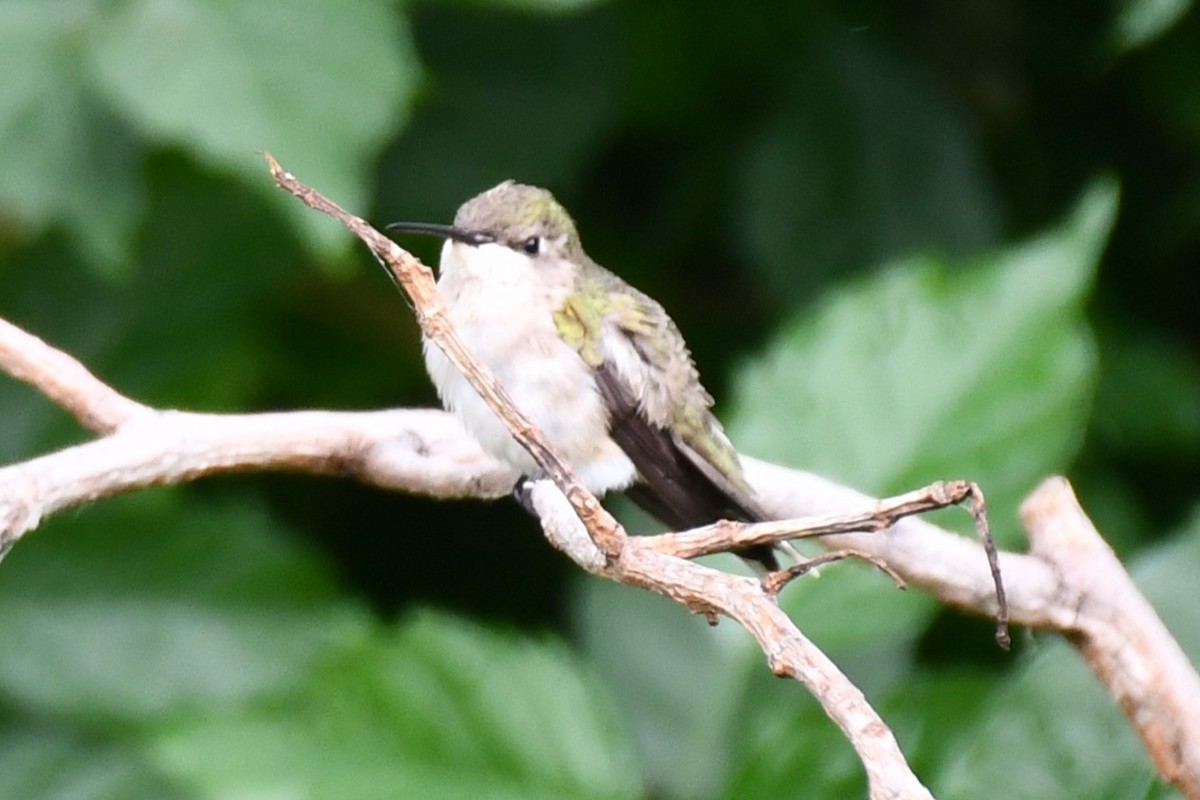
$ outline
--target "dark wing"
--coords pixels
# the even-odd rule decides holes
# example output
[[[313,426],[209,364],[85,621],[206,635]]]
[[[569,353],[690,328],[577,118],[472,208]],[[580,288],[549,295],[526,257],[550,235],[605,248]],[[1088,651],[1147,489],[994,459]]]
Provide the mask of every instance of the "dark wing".
[[[737,485],[691,447],[662,426],[652,423],[643,415],[612,362],[602,362],[596,372],[601,393],[610,412],[610,435],[635,465],[643,480],[626,490],[626,494],[645,510],[675,530],[685,530],[713,523],[721,519],[748,522],[762,521],[767,518],[744,486]],[[771,572],[779,567],[772,547],[762,545],[736,551],[739,556],[758,563]]]

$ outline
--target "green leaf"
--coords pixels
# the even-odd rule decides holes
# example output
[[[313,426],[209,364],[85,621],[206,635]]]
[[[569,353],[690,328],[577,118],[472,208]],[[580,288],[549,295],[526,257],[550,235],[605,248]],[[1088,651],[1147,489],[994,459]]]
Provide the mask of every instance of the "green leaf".
[[[903,678],[912,666],[917,639],[939,607],[935,599],[922,591],[898,591],[892,580],[874,568],[851,560],[821,568],[820,577],[798,581],[781,599],[784,609],[806,635],[831,657],[859,688],[869,693]]]
[[[1117,706],[1091,675],[1077,653],[1067,643],[1056,639],[1043,642],[1038,653],[1024,665],[1020,675],[997,694],[982,715],[975,730],[964,724],[948,743],[951,753],[943,773],[932,782],[937,797],[968,798],[989,795],[1002,786],[1005,796],[1045,798],[1125,798],[1141,796],[1134,789],[1144,787],[1153,773],[1146,753]]]
[[[1097,430],[1114,446],[1124,451],[1171,457],[1179,457],[1200,451],[1200,366],[1188,351],[1172,343],[1132,331],[1105,341],[1095,417]],[[1153,408],[1147,408],[1146,398],[1154,398]]]
[[[765,696],[744,716],[736,734],[728,737],[730,779],[720,796],[734,800],[745,798],[777,798],[799,796],[818,798],[846,798],[866,796],[866,782],[862,766],[851,747],[813,699],[799,695],[797,685],[776,681],[777,687],[764,688]]]
[[[133,749],[39,724],[23,717],[7,720],[0,728],[0,796],[25,800],[127,800],[131,798],[155,798],[159,800],[184,800],[190,796],[172,787],[151,768]]]
[[[286,168],[349,208],[363,210],[369,197],[366,168],[403,121],[420,73],[404,21],[382,0],[363,0],[348,4],[336,0],[236,2],[225,0],[134,0],[120,4],[94,36],[91,52],[96,85],[148,140],[187,146],[203,159],[256,184],[288,210],[300,230],[328,252],[344,251],[350,240],[334,222],[317,223],[311,212],[273,188],[259,153],[270,150]]]
[[[890,53],[870,35],[832,35],[826,30],[797,49],[796,63],[787,68],[789,96],[749,145],[732,227],[744,233],[747,250],[757,256],[752,263],[766,277],[771,297],[783,307],[795,307],[810,298],[815,285],[838,272],[917,251],[944,251],[958,256],[995,242],[998,201],[989,182],[982,149],[969,125],[946,98],[937,95],[915,67]]]
[[[1103,182],[1090,189],[1066,223],[1056,231],[957,268],[931,259],[909,259],[833,295],[818,311],[788,324],[764,356],[747,365],[738,380],[731,436],[744,452],[806,469],[880,495],[909,490],[941,478],[969,478],[979,482],[990,501],[994,525],[1011,543],[1018,500],[1047,474],[1065,467],[1080,443],[1087,421],[1096,365],[1095,348],[1081,311],[1116,208],[1116,187]]]
[[[674,797],[702,797],[724,781],[730,728],[739,712],[746,671],[751,666],[747,658],[747,634],[727,621],[713,628],[702,618],[661,597],[608,582],[587,578],[577,591],[573,610],[574,626],[589,657],[612,688],[618,706],[633,731],[645,765],[647,782]]]
[[[322,562],[295,546],[262,510],[247,502],[225,503],[209,496],[203,503],[185,504],[180,490],[161,490],[109,501],[82,511],[74,520],[54,519],[26,540],[5,559],[0,584],[0,639],[6,644],[0,664],[0,691],[10,702],[55,713],[138,720],[197,705],[219,708],[289,684],[321,653],[361,639],[367,619],[356,606],[338,601]]]
[[[1155,772],[1144,747],[1117,706],[1069,645],[1058,639],[1044,641],[1016,678],[1006,683],[989,704],[973,730],[963,726],[952,739],[934,790],[939,797],[977,797],[993,793],[1001,785],[1006,796],[1047,798],[1090,798],[1179,797],[1178,793],[1156,783]],[[1200,511],[1187,528],[1164,545],[1139,558],[1129,571],[1193,663],[1200,662],[1200,613],[1195,602],[1195,576],[1200,573]]]
[[[722,796],[730,798],[774,798],[790,796],[796,786],[805,786],[805,796],[825,798],[862,797],[866,792],[865,772],[853,749],[813,700],[796,698],[796,687],[777,681],[757,686],[733,745],[734,775]],[[991,680],[985,675],[944,670],[932,674],[915,671],[890,696],[880,697],[868,691],[868,696],[896,735],[910,763],[919,777],[927,774],[931,759],[944,751],[961,726],[987,698]]]
[[[203,797],[259,796],[341,798],[415,797],[428,798],[615,798],[643,796],[638,770],[609,704],[570,653],[557,644],[531,642],[491,632],[440,615],[424,614],[404,624],[396,634],[326,662],[303,684],[275,702],[261,702],[239,714],[220,717],[207,715],[184,721],[158,738],[150,749],[157,764]]]
[[[145,204],[137,168],[139,149],[133,137],[121,127],[85,83],[83,43],[97,22],[97,3],[92,0],[11,0],[0,4],[0,53],[4,53],[4,91],[0,93],[0,150],[4,155],[4,168],[0,170],[0,213],[10,215],[35,230],[60,223],[92,265],[108,271],[118,270],[130,254],[133,232]]]
[[[1115,24],[1115,36],[1118,47],[1123,50],[1132,50],[1150,43],[1166,32],[1188,13],[1192,6],[1191,0],[1122,0]]]

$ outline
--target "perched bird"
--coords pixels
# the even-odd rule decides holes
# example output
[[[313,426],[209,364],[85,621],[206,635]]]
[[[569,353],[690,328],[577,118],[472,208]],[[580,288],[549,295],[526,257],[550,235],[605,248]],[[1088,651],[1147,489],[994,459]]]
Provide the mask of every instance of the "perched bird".
[[[594,262],[584,251],[574,221],[548,190],[507,181],[465,202],[450,225],[402,222],[387,226],[390,230],[443,237],[438,285],[451,321],[468,348],[487,366],[521,412],[534,422],[594,495],[621,489],[644,509],[676,531],[723,520],[756,521],[767,519],[745,477],[736,451],[710,410],[713,400],[703,386],[681,333],[660,304]],[[529,478],[538,476],[538,466],[440,349],[425,341],[424,363],[443,403],[489,453]],[[763,570],[779,568],[771,546],[753,546],[737,553]]]

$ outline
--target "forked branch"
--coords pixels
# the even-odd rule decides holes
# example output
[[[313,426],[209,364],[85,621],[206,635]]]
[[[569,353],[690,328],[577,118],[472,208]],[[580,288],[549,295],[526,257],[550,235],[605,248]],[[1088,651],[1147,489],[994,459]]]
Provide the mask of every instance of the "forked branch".
[[[153,409],[122,396],[66,354],[0,319],[0,368],[36,388],[101,437],[92,441],[0,469],[0,550],[9,547],[51,513],[116,494],[236,470],[282,470],[351,476],[373,485],[441,497],[493,498],[507,495],[517,476],[489,457],[444,412],[399,410],[365,413],[305,412],[239,415],[196,414]],[[981,614],[998,614],[996,590],[979,545],[914,517],[898,518],[932,499],[908,496],[881,502],[813,475],[745,458],[747,473],[769,514],[786,522],[746,526],[718,526],[650,538],[628,537],[543,449],[548,472],[565,494],[543,480],[530,493],[549,539],[590,572],[669,596],[698,613],[728,616],[744,626],[759,643],[773,672],[802,681],[850,739],[866,769],[872,798],[930,797],[905,762],[892,734],[858,691],[782,613],[759,581],[725,574],[684,559],[696,555],[784,537],[801,528],[796,518],[809,518],[803,529],[819,532],[826,547],[867,556],[944,602]],[[1031,555],[999,554],[1014,623],[1065,634],[1127,714],[1161,773],[1188,797],[1200,800],[1200,678],[1076,503],[1065,480],[1050,479],[1029,499],[1022,513],[1033,544]],[[467,371],[473,363],[447,328],[429,271],[365,223],[337,209],[340,218],[374,248],[405,265],[401,274],[416,274],[414,302],[428,335],[447,344]],[[337,208],[275,167],[277,180],[322,210]],[[537,441],[537,431],[504,406],[503,393],[484,376],[481,381],[520,432]],[[933,499],[955,497],[948,485],[929,487]],[[887,535],[847,532],[887,528]]]
[[[605,578],[654,591],[710,616],[725,615],[741,624],[755,637],[777,675],[795,678],[808,688],[855,747],[867,773],[872,798],[922,798],[931,796],[909,768],[891,732],[862,695],[825,655],[796,628],[760,582],[734,576],[652,550],[631,539],[551,449],[541,433],[513,407],[510,399],[486,369],[467,351],[450,323],[429,269],[362,220],[348,213],[288,173],[268,154],[267,159],[276,183],[313,208],[335,217],[363,241],[412,301],[423,334],[451,360],[534,459],[570,505],[576,518],[555,509],[556,495],[542,495],[534,500],[548,506],[540,518],[549,539],[570,555],[584,554],[576,563]],[[573,528],[581,523],[586,537],[604,557],[597,560]]]

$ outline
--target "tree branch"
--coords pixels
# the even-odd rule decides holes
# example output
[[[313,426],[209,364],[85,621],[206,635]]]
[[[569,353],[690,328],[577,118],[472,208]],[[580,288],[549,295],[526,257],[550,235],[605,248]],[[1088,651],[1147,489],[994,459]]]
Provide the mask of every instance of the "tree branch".
[[[776,675],[793,677],[807,687],[850,741],[865,766],[871,798],[927,798],[932,797],[909,768],[891,732],[853,684],[779,610],[774,597],[760,582],[739,578],[650,550],[630,539],[553,450],[538,429],[514,407],[504,390],[463,345],[448,317],[429,269],[359,218],[348,213],[287,173],[268,153],[267,160],[276,183],[313,208],[333,216],[363,240],[412,301],[424,336],[444,352],[532,457],[570,505],[603,560],[591,557],[577,561],[581,566],[614,581],[646,588],[711,616],[721,613],[742,624],[759,641]],[[572,538],[542,517],[543,525],[552,544]],[[555,512],[548,520],[570,524],[570,516]]]
[[[877,501],[868,510],[819,517],[779,519],[758,523],[724,521],[689,531],[667,533],[644,540],[647,545],[682,558],[693,558],[707,553],[728,552],[731,541],[739,548],[783,542],[801,538],[829,537],[854,533],[884,532],[904,518],[960,504],[969,501],[990,570],[995,591],[997,627],[996,638],[1002,648],[1008,649],[1010,642],[1007,628],[1008,610],[999,561],[992,540],[982,492],[973,481],[941,481],[902,495]],[[839,551],[839,557],[856,556],[866,559],[892,576],[902,588],[903,579],[889,568],[883,558],[849,547]],[[797,576],[803,574],[810,566],[802,564],[792,572]]]
[[[593,544],[589,549],[590,537],[580,519],[565,509],[563,496],[543,481],[534,487],[532,499],[548,539],[569,554],[580,553],[579,563],[593,573],[632,586],[648,589],[671,599],[715,622],[718,615],[729,617],[748,631],[765,654],[770,668],[775,676],[795,679],[807,688],[854,747],[867,774],[869,797],[875,798],[932,798],[909,767],[893,734],[862,694],[825,654],[796,627],[759,580],[728,574],[661,552],[648,537],[631,537],[618,560],[605,562]]]
[[[125,421],[148,413],[152,410],[123,396],[94,376],[74,358],[0,318],[0,368],[15,378],[29,384],[73,416],[87,429],[99,434],[111,433]]]
[[[183,482],[214,473],[241,470],[283,470],[352,477],[382,487],[442,497],[496,498],[507,494],[518,476],[482,452],[449,415],[428,409],[360,413],[309,411],[273,414],[221,415],[154,410],[118,394],[67,355],[0,319],[0,368],[40,390],[102,438],[0,469],[0,553],[55,511],[142,487]],[[773,671],[804,683],[850,740],[867,770],[871,797],[930,797],[905,763],[892,734],[858,691],[782,613],[759,582],[714,571],[678,556],[733,548],[748,537],[783,538],[798,519],[853,514],[872,528],[893,520],[879,517],[878,501],[813,475],[745,458],[747,474],[769,514],[786,522],[743,527],[721,526],[651,538],[628,537],[613,522],[612,539],[592,539],[592,496],[580,496],[566,473],[558,474],[566,495],[544,480],[535,484],[530,495],[550,541],[591,572],[668,596],[698,613],[726,615],[746,628],[760,645]],[[1200,798],[1200,679],[1077,505],[1064,480],[1052,478],[1027,501],[1023,516],[1033,544],[1031,555],[1001,554],[1014,622],[1063,634],[1075,645],[1126,712],[1164,777],[1192,798]],[[995,614],[997,598],[979,545],[911,516],[894,523],[885,534],[831,533],[821,540],[827,547],[864,553],[881,560],[905,580],[950,604],[981,614]],[[401,260],[412,258],[381,236],[378,244]],[[455,356],[470,367],[470,356],[463,351]]]
[[[1031,542],[1032,555],[1053,566],[1063,587],[1071,591],[1061,602],[1074,610],[1074,620],[1067,634],[1133,724],[1163,777],[1178,787],[1188,798],[1200,797],[1200,678],[1179,646],[1081,508],[1066,479],[1054,478],[1045,481],[1023,502],[1021,514]]]

